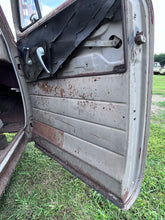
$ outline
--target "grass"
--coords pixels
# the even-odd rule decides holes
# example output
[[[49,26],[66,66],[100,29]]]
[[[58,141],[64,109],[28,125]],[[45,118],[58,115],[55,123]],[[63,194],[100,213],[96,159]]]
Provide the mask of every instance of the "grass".
[[[165,76],[163,75],[154,75],[153,86],[153,94],[158,95],[163,95],[165,98]]]
[[[60,219],[86,219],[124,219],[148,219],[156,219],[161,220],[165,219],[165,195],[164,197],[165,188],[165,128],[163,124],[165,121],[165,109],[162,107],[158,114],[152,114],[148,151],[145,174],[140,194],[138,198],[131,209],[127,212],[122,211],[116,207],[110,202],[71,174],[55,162],[38,150],[33,147],[34,143],[30,143],[27,147],[12,177],[11,182],[0,202],[0,220],[13,219],[25,219],[34,220],[41,219],[45,220]],[[155,86],[159,85],[157,82],[159,76],[154,76],[154,90],[156,90]]]
[[[161,101],[163,102],[158,102],[157,105],[161,107],[165,107],[165,101]]]
[[[158,113],[159,114],[152,113],[151,116],[151,126],[153,124],[158,125],[160,129],[163,128],[165,128],[165,109],[163,109],[161,108]]]
[[[16,134],[17,133],[4,133],[5,137],[6,136],[8,143],[10,143]]]

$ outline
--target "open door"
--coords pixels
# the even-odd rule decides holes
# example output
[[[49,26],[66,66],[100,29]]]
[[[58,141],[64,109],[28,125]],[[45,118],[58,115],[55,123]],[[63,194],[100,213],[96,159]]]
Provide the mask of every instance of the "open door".
[[[31,109],[27,92],[26,85],[23,74],[21,68],[17,48],[15,42],[1,7],[0,8],[0,196],[1,196],[9,182],[11,176],[25,148],[30,137],[30,131],[29,126],[31,118]]]
[[[21,64],[26,80],[32,108],[33,128],[33,138],[37,147],[64,166],[68,170],[101,193],[119,207],[125,210],[129,209],[137,197],[140,190],[144,172],[146,157],[149,126],[152,80],[153,56],[153,10],[151,1],[143,0],[92,0],[88,1],[78,0],[62,0],[57,6],[54,1],[47,5],[43,0],[33,1],[13,0],[11,1],[18,42],[17,46],[20,54]],[[50,9],[50,13],[45,16],[45,8]]]

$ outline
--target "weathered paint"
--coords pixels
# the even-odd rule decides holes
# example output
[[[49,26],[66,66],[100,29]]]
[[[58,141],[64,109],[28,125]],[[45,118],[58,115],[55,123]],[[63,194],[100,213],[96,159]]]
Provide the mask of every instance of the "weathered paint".
[[[52,127],[45,124],[41,123],[37,121],[33,121],[33,132],[38,135],[44,138],[57,146],[62,148],[63,147],[64,137],[64,132]]]
[[[118,181],[112,178],[101,171],[92,166],[67,152],[63,151],[61,148],[57,148],[49,142],[39,136],[34,135],[34,139],[36,143],[38,145],[37,146],[50,156],[55,159],[59,162],[67,169],[68,169],[73,172],[76,176],[80,178],[105,195],[110,199],[111,197],[111,201],[114,197],[114,200],[120,201],[120,197],[121,193],[120,188],[121,183]],[[109,189],[113,186],[113,189],[111,193]],[[99,178],[103,179],[102,180],[102,183],[100,183]],[[120,205],[122,208],[122,201]],[[112,196],[113,193],[113,198]]]
[[[56,78],[49,80],[40,81],[35,83],[29,83],[29,89],[33,112],[34,119],[38,121],[49,125],[64,132],[64,140],[62,149],[55,147],[49,140],[38,134],[34,136],[37,146],[59,161],[72,172],[105,195],[116,204],[120,207],[126,210],[132,205],[139,192],[144,169],[145,162],[148,130],[149,126],[148,123],[151,94],[152,77],[150,74],[152,64],[152,33],[153,29],[151,15],[149,12],[148,2],[144,1],[136,1],[130,0],[124,2],[126,23],[125,26],[127,34],[123,38],[123,42],[126,36],[128,40],[125,45],[127,57],[127,71],[122,74],[112,74],[111,69],[112,65],[99,65],[103,68],[102,75],[97,76],[97,65],[101,59],[106,60],[108,55],[114,54],[118,63],[122,62],[119,55],[124,56],[122,50],[118,50],[113,53],[110,48],[106,55],[106,48],[90,50],[88,51],[82,46],[67,66],[62,67]],[[138,32],[143,32],[147,40],[144,45],[139,45],[134,42]],[[106,30],[105,26],[99,29],[99,33],[94,34],[92,40],[101,35]],[[111,32],[118,30],[121,25],[116,25],[116,29],[111,25]],[[108,75],[107,68],[111,74]],[[112,59],[109,64],[113,64]]]
[[[125,88],[129,85],[126,84],[128,83],[126,74],[121,74],[123,75],[114,75],[86,77],[70,78],[62,79],[58,79],[44,80],[30,84],[29,85],[29,91],[30,95],[38,95],[46,97],[53,97],[66,98],[84,100],[102,101],[122,104],[126,104],[127,100],[127,92]]]
[[[17,164],[19,161],[22,154],[23,153],[26,146],[28,140],[25,140],[25,138],[22,138],[22,139],[19,143],[15,150],[11,156],[10,159],[3,170],[0,174],[0,197],[2,197],[2,196],[5,191],[5,189],[9,183],[11,176],[15,169]]]
[[[0,177],[0,196],[2,196],[2,194],[5,190],[5,189],[18,162],[27,144],[31,137],[30,125],[31,119],[31,109],[30,102],[27,90],[27,86],[24,78],[23,73],[19,67],[20,67],[20,63],[18,51],[15,44],[14,39],[9,28],[9,26],[5,17],[2,11],[1,6],[0,8],[0,38],[2,39],[3,43],[1,46],[3,45],[8,54],[8,58],[10,59],[9,63],[12,64],[13,70],[12,74],[14,74],[17,79],[21,95],[23,105],[24,113],[23,124],[22,122],[21,127],[19,127],[19,122],[17,128],[15,127],[10,124],[7,131],[2,128],[0,132],[5,132],[3,131],[9,132],[13,132],[13,126],[16,132],[18,128],[21,129],[14,138],[7,148],[6,148],[0,152],[0,168],[1,172]],[[13,112],[13,110],[12,112],[10,108],[10,114],[9,116],[11,120]],[[10,104],[8,104],[6,99],[6,103],[9,110]],[[19,114],[16,114],[16,119],[19,118]],[[0,118],[2,118],[3,113],[1,112]],[[5,104],[4,102],[2,103],[1,101],[1,104]],[[6,124],[4,127],[7,128]]]
[[[154,10],[152,0],[150,0],[148,4],[149,4],[150,13],[151,23],[154,24]]]
[[[129,209],[137,197],[140,189],[144,172],[148,137],[152,82],[153,31],[152,16],[150,12],[150,1],[142,0],[129,0],[127,1],[122,1],[124,12],[123,20],[115,23],[111,22],[106,26],[101,26],[96,34],[94,32],[90,39],[99,38],[96,40],[108,40],[114,32],[120,35],[123,41],[123,47],[118,49],[110,48],[84,48],[82,44],[76,53],[71,56],[69,64],[65,66],[61,66],[60,70],[57,74],[57,78],[28,84],[33,112],[34,127],[33,138],[39,148],[56,160],[84,181],[89,184],[108,198],[121,208],[125,210]],[[143,31],[147,40],[144,45],[136,45],[135,40],[137,33]],[[127,60],[127,69],[121,68],[123,63]],[[116,74],[115,68],[116,64],[118,70],[123,74]],[[101,76],[97,76],[99,68],[102,68],[101,72]],[[117,137],[121,139],[117,142]]]
[[[123,131],[125,131],[127,127],[127,105],[123,104],[103,102],[97,102],[85,100],[68,99],[52,97],[37,96],[31,95],[31,99],[32,105],[33,108],[42,110],[62,115],[73,118],[99,124],[100,125],[107,126],[113,128],[119,129]]]
[[[120,155],[126,155],[126,143],[127,133],[123,131],[117,129],[113,129],[108,127],[102,126],[95,123],[91,123],[86,121],[79,120],[61,115],[36,109],[33,109],[33,117],[38,121],[43,123],[48,124],[53,127],[55,126],[56,128],[76,137],[104,148],[116,153]]]

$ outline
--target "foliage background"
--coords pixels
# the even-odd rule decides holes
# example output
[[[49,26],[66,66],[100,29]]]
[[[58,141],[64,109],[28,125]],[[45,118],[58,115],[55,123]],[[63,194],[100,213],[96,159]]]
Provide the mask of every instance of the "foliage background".
[[[160,55],[156,54],[154,56],[154,60],[155,62],[159,62],[163,68],[164,65],[165,67],[165,53],[161,53],[163,54],[158,54]]]

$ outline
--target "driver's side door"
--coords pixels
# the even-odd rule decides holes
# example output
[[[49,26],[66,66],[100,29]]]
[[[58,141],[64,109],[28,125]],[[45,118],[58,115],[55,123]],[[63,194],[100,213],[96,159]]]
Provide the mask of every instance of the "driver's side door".
[[[139,192],[144,172],[148,138],[152,80],[153,52],[153,18],[151,1],[141,0],[131,0],[127,1],[115,0],[92,0],[88,1],[78,0],[71,0],[63,1],[46,15],[44,13],[44,1],[32,1],[30,6],[28,1],[18,0],[11,0],[17,36],[17,44],[20,55],[21,64],[27,84],[31,103],[33,123],[33,136],[36,146],[82,180],[104,195],[119,207],[126,210],[133,204]]]

